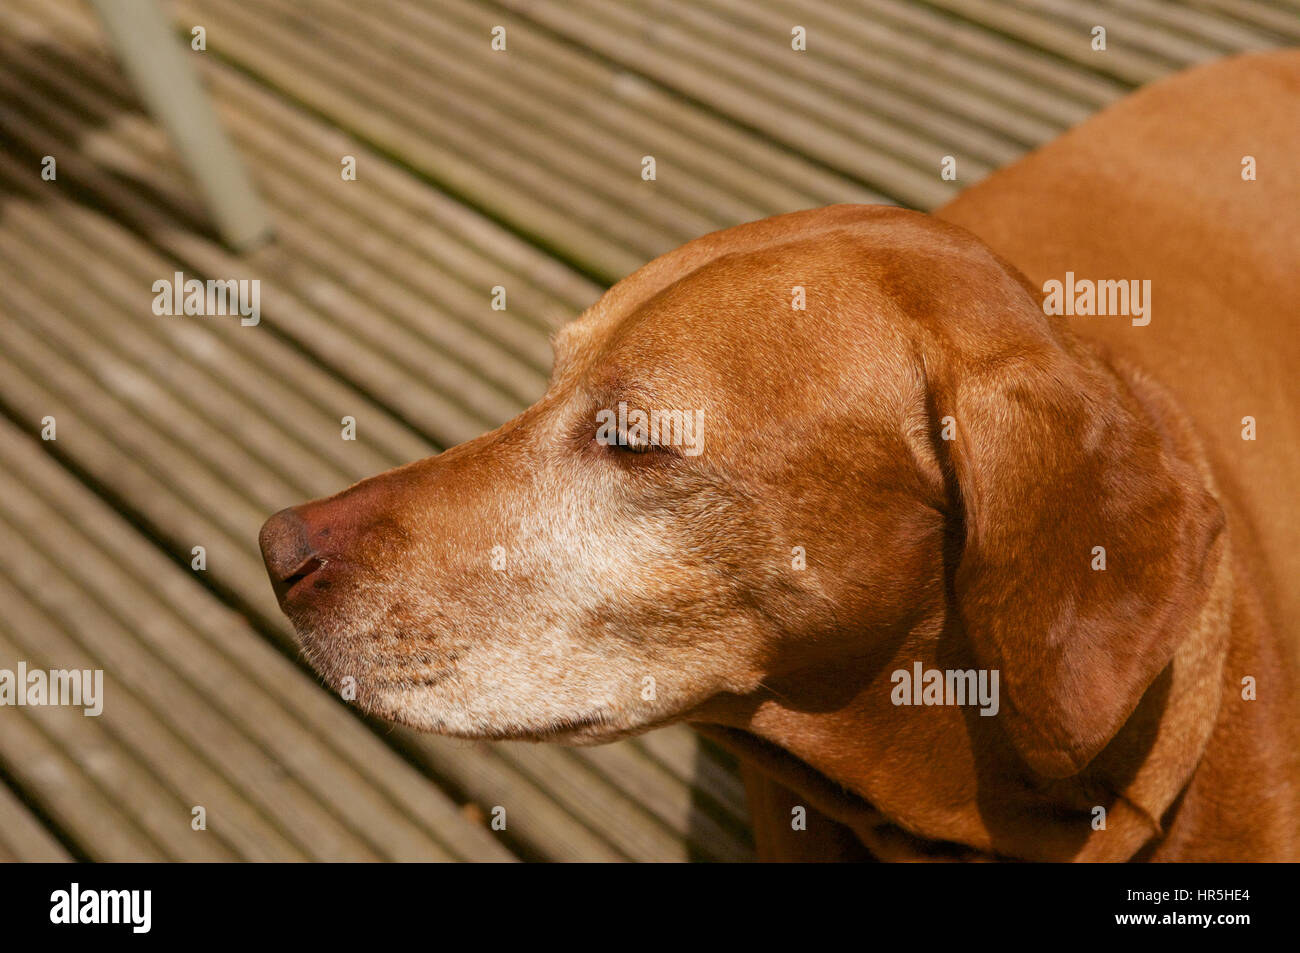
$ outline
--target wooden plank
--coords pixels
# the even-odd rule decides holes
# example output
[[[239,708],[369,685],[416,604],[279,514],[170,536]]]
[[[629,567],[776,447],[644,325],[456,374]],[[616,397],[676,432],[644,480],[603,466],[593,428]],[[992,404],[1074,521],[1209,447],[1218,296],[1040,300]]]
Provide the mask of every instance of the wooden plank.
[[[680,135],[651,139],[643,129],[632,136],[591,134],[591,119],[529,83],[516,67],[528,63],[525,56],[491,56],[482,33],[472,45],[454,31],[420,31],[432,21],[405,16],[412,8],[392,2],[382,4],[383,16],[338,0],[312,0],[311,15],[317,30],[354,38],[348,51],[367,60],[382,52],[393,72],[393,84],[415,98],[440,97],[440,110],[465,125],[479,125],[482,134],[499,138],[500,128],[507,123],[513,131],[509,143],[536,162],[547,163],[554,153],[557,169],[581,176],[588,189],[597,190],[626,209],[624,213],[640,223],[659,225],[685,236],[711,230],[717,221],[746,221],[765,215],[765,206],[737,194],[730,184],[716,177],[665,175],[651,188],[639,181],[641,155],[652,145],[660,164],[666,167],[691,154]],[[478,57],[428,56],[443,45],[466,45],[480,53]],[[280,0],[268,0],[279,16],[301,17],[302,6]],[[751,172],[741,171],[754,187],[761,184]]]
[[[176,810],[169,812],[188,836],[192,807],[202,805],[207,812],[209,836],[227,845],[243,859],[257,861],[302,861],[308,857],[292,840],[216,767],[168,727],[174,713],[156,713],[125,684],[116,671],[105,670],[105,695],[112,698],[108,717],[99,716],[108,734],[154,772],[160,785],[177,795]],[[68,630],[24,595],[8,578],[0,575],[0,587],[9,620],[5,625],[13,643],[29,651],[32,642],[40,642],[63,659],[84,655],[98,668],[104,668],[102,659],[89,655]],[[175,853],[181,859],[197,859],[186,845]]]
[[[1133,48],[1125,43],[1122,37],[1108,38],[1108,49],[1103,52],[1091,50],[1091,26],[1063,23],[1054,17],[1021,9],[1000,0],[925,0],[928,4],[985,28],[1042,50],[1073,64],[1133,86],[1156,80],[1174,69],[1174,62]]]
[[[545,334],[596,298],[599,291],[553,261],[500,232],[485,227],[486,221],[392,170],[390,164],[366,151],[357,154],[367,173],[358,183],[340,184],[337,161],[341,149],[326,160],[334,192],[320,197],[350,210],[411,208],[400,224],[385,222],[387,235],[446,261],[441,274],[457,276],[467,272],[477,283],[473,300],[458,293],[456,281],[449,288],[427,280],[419,287],[442,311],[446,300],[473,302],[472,307],[447,316],[460,325],[488,338],[498,333],[513,346],[524,340],[526,328],[532,330],[527,345],[534,360],[545,345]],[[112,151],[114,165],[133,177],[164,178],[173,186],[163,192],[177,208],[185,205],[183,182],[177,187],[175,174],[167,179],[169,155],[146,123],[123,122],[118,101],[106,102],[105,92],[119,95],[120,80],[97,59],[86,57],[58,61],[58,46],[44,52],[37,64],[25,63],[25,69],[36,73],[43,62],[52,61],[40,78],[59,90],[59,97],[75,103],[79,112],[65,116],[72,129],[83,111],[120,130],[133,149],[122,150],[115,138],[102,141],[98,153]],[[275,98],[228,69],[216,75],[247,94],[235,113],[253,106],[259,114],[256,123],[245,123],[262,134],[262,142],[307,139],[316,145],[339,135],[276,102]],[[321,156],[281,146],[281,152],[267,155],[294,177],[309,176],[321,183]],[[355,231],[347,251],[369,250],[375,229],[364,212],[340,220]],[[507,312],[491,312],[491,325],[484,328],[488,291],[497,281],[509,286],[511,305]],[[299,343],[308,348],[334,328],[328,323],[323,327],[306,329]],[[373,301],[366,301],[368,322],[391,320]],[[103,181],[109,199],[130,203],[132,196]],[[156,217],[141,219],[141,227],[170,236]],[[75,34],[80,21],[70,18],[59,21],[59,34]],[[132,202],[120,210],[129,219],[151,212]],[[240,268],[236,260],[204,257],[203,264]],[[496,417],[465,429],[467,437],[500,420]],[[319,271],[299,269],[302,277],[319,283]],[[34,28],[32,21],[18,20],[17,27],[30,34]],[[424,332],[441,317],[436,311],[426,318]],[[493,362],[497,356],[482,354],[469,362]],[[208,251],[191,243],[173,251]],[[61,9],[55,4],[41,7],[43,16]],[[73,78],[84,71],[93,82],[79,82]],[[436,401],[422,400],[411,405],[429,404],[440,411]],[[22,48],[10,52],[10,59],[20,60]],[[438,265],[427,260],[418,274]]]
[[[566,44],[525,22],[513,22],[510,36],[527,54],[503,59],[480,41],[502,20],[499,11],[474,0],[442,0],[436,6],[405,1],[388,5],[385,12],[424,42],[421,59],[427,61],[429,50],[441,50],[490,78],[506,103],[533,89],[587,123],[578,137],[583,142],[615,141],[638,147],[651,142],[656,155],[681,172],[662,184],[667,189],[680,183],[693,197],[710,183],[773,214],[813,203],[882,201],[880,196],[738,128],[627,71],[614,68],[585,49]]]
[[[40,802],[43,811],[77,844],[79,849],[93,860],[162,861],[167,857],[116,803],[116,797],[105,793],[28,717],[26,709],[6,709],[3,713],[4,730],[0,732],[0,759],[7,773],[29,798]]]
[[[1188,6],[1220,14],[1237,21],[1251,24],[1256,28],[1284,38],[1291,43],[1300,42],[1300,7],[1285,9],[1255,0],[1188,0]]]
[[[882,16],[864,16],[837,4],[789,0],[769,0],[760,6],[738,0],[709,0],[708,6],[729,22],[740,21],[771,36],[788,34],[793,23],[808,29],[814,61],[825,65],[821,71],[842,84],[846,77],[862,76],[874,86],[898,90],[907,97],[901,100],[896,121],[906,124],[921,116],[935,116],[937,121],[955,118],[998,133],[1003,140],[1025,147],[1055,136],[1061,129],[1085,118],[1093,111],[1085,103],[1040,84],[1028,84],[1008,76],[1005,70],[957,50],[951,50],[934,38],[897,26]],[[935,125],[935,135],[948,136],[943,125]]]
[[[608,833],[582,811],[583,805],[548,788],[518,764],[512,752],[502,745],[399,732],[402,743],[408,755],[435,775],[451,780],[489,819],[496,808],[504,808],[507,827],[502,838],[532,859],[566,862],[609,862],[653,859],[647,856],[631,855],[617,847]],[[568,756],[555,747],[538,749],[543,760],[558,767]],[[646,819],[633,813],[629,819],[636,829],[646,825]]]
[[[359,772],[348,769],[324,750],[324,746],[216,651],[195,638],[187,623],[144,589],[140,580],[105,561],[61,515],[70,509],[66,497],[57,513],[26,487],[6,477],[2,517],[16,534],[37,544],[21,552],[0,552],[0,568],[15,586],[77,635],[79,641],[156,710],[166,712],[189,745],[214,760],[224,775],[241,786],[312,858],[357,861],[385,857],[441,859],[448,855],[368,792]],[[6,429],[18,452],[3,451],[8,467],[35,465],[43,477],[57,480],[46,459],[24,460],[28,440]],[[283,678],[305,678],[281,661]],[[115,528],[120,533],[130,532],[124,524]],[[41,484],[49,498],[51,484]]]
[[[404,300],[408,323],[390,319],[374,321],[375,308],[382,309],[391,302],[384,298],[391,286],[370,286],[368,300],[361,299],[347,285],[357,267],[355,259],[339,248],[330,266],[318,265],[310,270],[313,279],[300,281],[304,296],[314,296],[316,304],[357,339],[363,339],[372,347],[383,350],[391,361],[400,362],[408,374],[423,373],[424,379],[465,406],[476,420],[466,431],[480,432],[491,422],[513,414],[520,401],[520,388],[537,388],[544,384],[544,376],[534,369],[526,369],[499,348],[484,345],[482,335],[468,333],[462,324],[427,322],[417,331],[410,323],[420,321],[427,308],[409,294]],[[301,255],[292,256],[282,247],[264,249],[250,258],[256,276],[261,262],[284,262],[279,271],[301,276],[306,270]],[[492,383],[483,372],[470,369],[485,365],[501,367],[500,375],[510,375],[515,394],[503,394],[501,381]],[[285,215],[278,228],[301,237],[305,231]],[[233,274],[247,275],[251,265],[244,261]],[[275,290],[266,287],[263,298],[269,302]],[[533,335],[544,342],[545,336],[535,331]],[[0,80],[0,86],[19,84]],[[76,121],[69,115],[64,117],[69,122]],[[482,299],[486,308],[487,293]]]
[[[104,715],[86,717],[81,708],[67,707],[26,708],[21,715],[6,709],[2,718],[26,717],[38,725],[43,734],[75,763],[99,790],[112,797],[169,859],[214,862],[235,860],[237,855],[220,836],[206,836],[190,829],[191,809],[198,801],[187,804],[176,798],[106,727]],[[46,640],[53,630],[49,627],[26,631],[27,642],[19,641],[14,623],[8,618],[0,623],[0,666],[13,672],[20,661],[25,662],[29,671],[59,669],[80,670],[101,668],[95,661],[76,648],[68,653],[56,637],[52,644]],[[118,703],[121,686],[111,672],[104,672],[102,703]],[[8,611],[21,595],[0,579],[0,594]],[[39,651],[47,645],[54,651]]]
[[[1112,12],[1123,12],[1139,30],[1149,25],[1175,36],[1182,35],[1211,47],[1219,54],[1274,48],[1287,33],[1259,27],[1241,19],[1196,9],[1196,4],[1175,4],[1158,0],[1125,0],[1118,4],[1111,0],[1103,0],[1095,6],[1098,17],[1109,17]],[[1293,31],[1300,30],[1300,16],[1295,16],[1292,23]]]
[[[573,250],[581,267],[612,277],[626,275],[655,254],[655,249],[678,243],[678,233],[648,223],[641,227],[605,195],[582,188],[578,181],[557,174],[562,160],[534,163],[522,161],[510,152],[509,140],[494,135],[491,149],[474,147],[488,136],[486,129],[464,128],[441,111],[444,103],[417,102],[372,73],[373,62],[362,68],[351,65],[349,46],[321,43],[317,37],[273,27],[277,22],[260,9],[234,4],[205,4],[202,16],[219,35],[228,35],[227,51],[240,54],[242,64],[316,109],[328,109],[338,123],[347,128],[365,130],[365,138],[458,195],[470,195],[495,218],[528,224],[526,233]],[[629,170],[629,181],[635,185],[637,170]]]
[[[642,25],[662,46],[670,29],[690,42],[674,44],[695,62],[710,64],[716,73],[774,90],[778,89],[790,106],[820,118],[827,126],[849,135],[862,135],[877,145],[913,161],[921,170],[935,165],[935,153],[958,148],[975,161],[975,173],[981,176],[1021,154],[1024,143],[1050,138],[1058,129],[991,107],[987,101],[968,94],[967,87],[943,87],[917,72],[913,63],[896,63],[857,43],[839,42],[836,31],[813,16],[800,16],[800,24],[815,36],[814,46],[798,54],[791,49],[792,20],[780,10],[769,10],[734,0],[716,0],[706,5],[682,0],[659,0]],[[997,124],[1025,125],[1021,143],[1006,135]]]
[[[480,434],[495,417],[467,413],[448,395],[432,388],[430,381],[438,379],[438,366],[418,368],[396,364],[397,356],[372,347],[362,324],[353,334],[325,319],[303,298],[326,283],[325,277],[313,272],[294,271],[294,262],[285,260],[285,255],[266,248],[265,252],[281,262],[279,278],[263,275],[263,298],[277,301],[274,322],[292,338],[331,366],[347,366],[353,377],[364,381],[369,394],[403,410],[403,415],[427,425],[427,430],[449,444]],[[62,120],[68,124],[66,149],[61,153],[60,174],[96,191],[121,219],[143,230],[175,252],[187,272],[211,275],[248,275],[248,265],[207,240],[176,226],[166,212],[159,211],[150,201],[78,154],[74,145],[76,116],[64,113]],[[0,123],[13,141],[44,152],[60,133],[10,110],[0,110]],[[22,80],[9,78],[0,69],[0,90],[22,90]],[[446,386],[453,391],[470,379],[459,373]],[[279,283],[280,279],[299,283],[299,294]],[[60,111],[57,103],[41,101],[48,114]],[[491,410],[498,418],[504,409],[499,405]],[[352,315],[353,323],[362,322],[362,315]],[[170,275],[175,265],[157,274]]]
[[[42,553],[6,558],[8,577],[71,626],[84,646],[92,642],[116,654],[112,669],[120,677],[136,672],[135,690],[164,710],[197,749],[221,755],[216,739],[226,736],[249,760],[232,759],[223,767],[232,778],[261,761],[209,714],[216,712],[273,758],[268,776],[277,789],[265,804],[291,829],[295,811],[311,812],[310,805],[294,804],[285,782],[311,789],[320,803],[390,857],[448,856],[435,839],[457,855],[499,860],[507,857],[490,834],[466,823],[458,810],[324,693],[300,669],[265,644],[238,616],[214,601],[201,587],[131,532],[126,524],[62,473],[34,445],[4,426],[12,445],[0,449],[7,470],[28,480],[25,485],[8,484],[6,519],[21,525],[23,539],[41,540]],[[61,579],[58,565],[67,574],[58,600],[49,596],[50,580]],[[48,508],[46,499],[58,500],[58,513]],[[312,846],[317,848],[321,832],[312,830]],[[159,673],[170,669],[174,678],[160,680]],[[118,630],[115,619],[131,622]],[[91,592],[97,611],[85,598]]]
[[[33,862],[42,863],[65,862],[73,860],[67,850],[41,823],[9,788],[0,783],[0,853],[6,862]]]
[[[1060,0],[1033,0],[1033,6],[1026,6],[1023,0],[1011,0],[1010,5],[1028,13],[1048,16],[1064,27],[1074,29],[1083,37],[1090,38],[1090,31],[1098,24],[1107,30],[1107,51],[1095,55],[1106,56],[1119,49],[1145,54],[1174,68],[1215,58],[1237,45],[1221,40],[1205,41],[1176,30],[1167,29],[1158,17],[1140,17],[1133,15],[1139,11],[1137,5],[1122,8],[1098,3],[1071,3]],[[1246,47],[1256,42],[1267,43],[1252,36]]]
[[[391,102],[393,93],[350,73],[336,82],[339,61],[312,54],[308,42],[285,32],[281,60],[296,56],[292,64],[267,62],[268,51],[252,56],[256,34],[248,11],[233,5],[215,4],[201,7],[204,17],[223,16],[223,33],[239,40],[228,52],[278,85],[290,84],[295,93],[348,128],[364,131],[366,138],[461,195],[468,195],[499,217],[550,247],[557,247],[609,281],[618,278],[648,258],[725,222],[702,219],[695,211],[719,185],[688,176],[692,192],[701,192],[699,200],[666,196],[677,185],[672,181],[667,188],[639,182],[639,163],[649,131],[641,130],[636,148],[627,142],[627,174],[612,175],[608,167],[597,177],[579,175],[582,155],[604,147],[605,130],[591,130],[570,145],[567,137],[533,138],[528,125],[516,123],[511,136],[503,141],[498,131],[510,116],[498,115],[490,128],[465,121],[446,129],[435,110],[424,116],[408,102]],[[411,125],[426,130],[421,140],[398,144],[376,116],[380,107],[408,116]],[[515,201],[522,187],[530,197],[543,194],[564,205],[564,223],[552,230],[553,214]],[[461,153],[475,156],[474,170],[491,169],[491,179],[471,180],[457,165]],[[453,112],[469,102],[482,103],[482,98],[464,91],[440,101],[440,110]],[[392,55],[362,48],[348,37],[346,61]],[[404,71],[401,62],[390,66],[408,84],[429,71],[422,61],[417,69]],[[653,138],[656,149],[678,143],[683,156],[688,144],[679,136]],[[507,159],[517,138],[533,143],[526,156]],[[338,30],[325,21],[312,29],[341,44]],[[854,200],[869,198],[861,188],[851,187],[838,197]],[[316,84],[306,77],[329,69],[330,85]],[[619,264],[593,268],[593,255]],[[629,250],[624,255],[601,248],[611,244]],[[428,143],[457,152],[444,156]],[[801,205],[818,204],[811,194]],[[424,59],[441,48],[426,48]],[[675,206],[671,222],[662,218]],[[581,239],[572,225],[582,225]]]
[[[638,803],[650,811],[670,834],[672,849],[663,859],[676,860],[702,860],[714,862],[743,862],[753,859],[752,847],[743,833],[747,821],[728,826],[725,809],[719,811],[717,802],[703,804],[701,794],[688,786],[666,768],[646,756],[641,748],[631,745],[608,745],[574,750],[576,755],[600,780],[621,792],[634,794]],[[613,821],[608,829],[618,829],[617,821]]]
[[[537,333],[544,337],[595,301],[602,289],[551,259],[537,253],[397,169],[388,162],[285,104],[270,92],[232,71],[213,72],[213,83],[245,148],[269,161],[282,162],[300,183],[309,183],[316,194],[328,193],[340,220],[366,229],[358,251],[369,252],[374,232],[389,240],[384,251],[398,244],[423,258],[423,268],[402,276],[420,290],[439,290],[438,306],[478,332],[549,368],[550,352],[539,353]],[[346,151],[355,153],[366,175],[356,185],[340,189],[336,157]],[[488,291],[498,283],[509,289],[510,304],[505,312],[487,312]],[[282,143],[288,136],[310,155],[306,161],[284,150]]]
[[[1047,51],[1063,59],[1133,85],[1152,81],[1170,72],[1232,52],[1276,48],[1288,34],[1245,19],[1211,15],[1183,5],[1146,0],[1078,3],[1073,0],[1013,0],[1007,4],[988,0],[926,0],[932,6]],[[1090,47],[1091,29],[1098,24],[1107,28],[1107,51],[1095,52]]]
[[[894,43],[898,34],[915,37],[926,45],[912,54],[920,67],[930,68],[931,63],[948,70],[958,83],[964,76],[1010,102],[1025,102],[1030,109],[1046,110],[1045,115],[1072,123],[1083,120],[1066,104],[1075,101],[1095,109],[1123,95],[1128,86],[1080,67],[912,0],[856,0],[848,10],[851,19],[888,26],[894,31],[889,38]],[[812,0],[815,9],[823,9],[830,0]],[[1037,97],[1039,89],[1050,94],[1045,102]]]
[[[507,0],[503,5],[520,18],[541,24],[576,43],[588,45],[665,85],[749,126],[792,149],[815,156],[820,162],[879,192],[918,207],[933,207],[955,193],[951,185],[938,179],[938,162],[944,151],[938,151],[929,170],[872,143],[875,136],[888,136],[893,146],[902,148],[904,139],[892,134],[888,126],[863,119],[864,131],[859,135],[833,129],[805,113],[818,105],[804,95],[789,100],[783,80],[754,72],[741,78],[718,75],[711,60],[719,52],[697,42],[683,30],[655,29],[653,17],[630,10],[585,3]],[[909,153],[918,160],[926,151],[920,137],[910,137]],[[651,29],[657,42],[650,45],[641,39]]]
[[[635,739],[633,743],[680,779],[692,784],[697,793],[717,805],[728,822],[747,829],[749,821],[745,790],[738,773],[734,757],[722,751],[693,732],[676,732],[655,731]]]
[[[5,717],[5,731],[0,734],[0,757],[11,775],[29,796],[39,800],[43,809],[77,844],[79,849],[94,861],[155,862],[167,860],[166,855],[118,808],[116,796],[104,793],[72,761],[25,716]]]

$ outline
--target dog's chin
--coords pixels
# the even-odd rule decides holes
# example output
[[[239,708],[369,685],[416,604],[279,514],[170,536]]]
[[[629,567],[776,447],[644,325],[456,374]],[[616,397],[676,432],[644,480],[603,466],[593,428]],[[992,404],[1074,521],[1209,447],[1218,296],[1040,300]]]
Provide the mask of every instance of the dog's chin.
[[[575,747],[602,745],[638,735],[679,719],[672,715],[630,725],[611,711],[595,710],[515,719],[506,711],[473,717],[451,701],[440,700],[433,690],[414,688],[399,689],[359,695],[353,703],[367,715],[427,733],[473,741],[552,743]]]
[[[497,708],[466,701],[465,688],[454,665],[421,676],[417,682],[410,681],[379,658],[354,650],[368,640],[317,631],[310,627],[295,625],[305,659],[327,684],[347,702],[366,715],[423,732],[467,740],[541,742],[574,746],[596,746],[620,740],[681,720],[683,712],[631,710],[614,705],[577,706],[572,710],[515,710],[509,702]]]

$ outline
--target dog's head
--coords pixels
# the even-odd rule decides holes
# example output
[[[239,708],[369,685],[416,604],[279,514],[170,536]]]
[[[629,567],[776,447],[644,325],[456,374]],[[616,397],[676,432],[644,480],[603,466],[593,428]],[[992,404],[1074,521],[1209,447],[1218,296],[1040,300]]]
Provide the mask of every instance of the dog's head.
[[[784,216],[706,236],[648,265],[621,283],[556,337],[553,379],[543,399],[503,427],[464,445],[274,516],[262,530],[261,546],[278,595],[312,662],[334,687],[351,684],[359,705],[384,717],[454,736],[600,742],[681,718],[707,719],[737,699],[757,699],[814,672],[824,689],[812,705],[837,706],[836,670],[858,691],[877,678],[887,695],[891,660],[934,656],[924,645],[959,627],[980,663],[1002,672],[1002,725],[1031,766],[1056,776],[1080,769],[1111,738],[1174,652],[1185,604],[1217,525],[1215,505],[1137,411],[1133,395],[1050,324],[1022,280],[968,233],[921,215],[887,208],[846,206]],[[1096,572],[1094,547],[1105,547],[1109,569]]]

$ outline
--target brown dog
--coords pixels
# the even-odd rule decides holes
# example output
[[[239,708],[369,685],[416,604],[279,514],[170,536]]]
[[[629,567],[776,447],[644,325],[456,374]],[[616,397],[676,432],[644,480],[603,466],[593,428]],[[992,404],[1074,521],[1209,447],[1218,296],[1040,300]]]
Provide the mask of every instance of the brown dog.
[[[966,194],[939,215],[968,229],[895,208],[841,206],[787,215],[704,236],[638,270],[558,335],[552,385],[535,407],[478,440],[272,517],[260,537],[269,573],[310,659],[333,686],[352,676],[362,708],[420,728],[465,737],[600,743],[685,718],[741,755],[747,765],[760,852],[769,857],[1109,859],[1300,859],[1300,776],[1294,638],[1300,626],[1300,524],[1296,317],[1300,53],[1237,58],[1145,90]]]

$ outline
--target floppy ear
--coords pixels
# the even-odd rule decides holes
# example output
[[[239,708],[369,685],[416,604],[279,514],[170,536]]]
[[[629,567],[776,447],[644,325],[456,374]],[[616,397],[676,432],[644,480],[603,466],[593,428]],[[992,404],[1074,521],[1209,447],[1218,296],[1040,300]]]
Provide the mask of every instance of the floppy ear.
[[[1207,586],[1208,557],[1224,518],[1194,466],[1178,458],[1152,412],[1119,375],[1055,331],[1037,310],[1032,316],[1022,312],[1007,322],[1017,330],[984,347],[976,361],[946,361],[946,384],[934,397],[938,411],[955,418],[954,437],[945,446],[964,512],[965,540],[953,583],[957,608],[981,666],[999,670],[1004,724],[1016,749],[1034,771],[1050,777],[1068,777],[1084,768],[1116,734],[1194,623]]]

